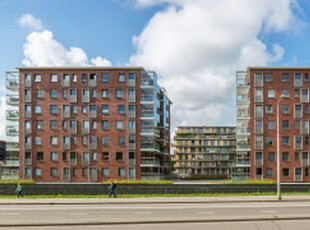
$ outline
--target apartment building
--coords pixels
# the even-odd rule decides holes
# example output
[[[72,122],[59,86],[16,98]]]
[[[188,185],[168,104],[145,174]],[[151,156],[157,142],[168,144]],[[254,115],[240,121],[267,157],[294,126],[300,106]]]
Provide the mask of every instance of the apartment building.
[[[179,126],[174,137],[175,153],[175,165],[176,173],[181,177],[203,176],[212,178],[229,178],[231,174],[231,169],[235,166],[236,156],[236,127],[202,126]]]
[[[14,132],[10,131],[10,135],[16,135],[19,143],[11,141],[11,145],[18,148],[19,156],[19,177],[25,179],[32,179],[36,181],[74,181],[78,182],[93,181],[101,181],[109,179],[160,179],[169,173],[170,138],[170,101],[165,90],[157,85],[157,74],[153,72],[147,72],[141,67],[38,67],[32,68],[20,67],[14,77],[8,77],[7,81],[16,87],[7,87],[15,92],[7,95],[7,104],[17,107],[7,112],[7,120],[15,120],[16,113],[20,123],[8,126],[7,133],[14,127]]]
[[[248,172],[249,178],[268,179],[276,180],[277,172],[277,131],[279,131],[280,173],[281,181],[310,181],[309,170],[309,120],[310,116],[309,103],[309,89],[310,85],[309,80],[310,68],[298,67],[249,67],[247,72],[237,72],[237,167],[240,166],[239,171],[243,167],[243,173]],[[279,118],[279,127],[277,127],[277,115]],[[277,105],[279,105],[279,112],[277,112]]]

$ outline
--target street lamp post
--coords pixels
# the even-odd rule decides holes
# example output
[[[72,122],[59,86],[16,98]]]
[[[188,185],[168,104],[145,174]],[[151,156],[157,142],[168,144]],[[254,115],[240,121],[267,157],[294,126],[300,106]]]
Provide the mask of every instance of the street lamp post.
[[[279,106],[280,102],[283,97],[283,95],[281,95],[277,102],[277,196],[278,200],[281,200],[280,182],[280,148],[279,131]]]

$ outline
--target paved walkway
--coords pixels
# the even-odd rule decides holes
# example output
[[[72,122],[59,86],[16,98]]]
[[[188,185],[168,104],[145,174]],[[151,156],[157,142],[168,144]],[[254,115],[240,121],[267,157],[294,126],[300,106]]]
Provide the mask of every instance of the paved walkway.
[[[221,197],[217,197],[150,197],[128,198],[27,198],[13,199],[15,198],[8,199],[4,198],[0,200],[0,205],[19,204],[105,204],[140,203],[192,203],[223,202],[273,202],[277,201],[277,196],[225,196]],[[310,195],[286,195],[281,197],[283,202],[296,201],[310,201]]]

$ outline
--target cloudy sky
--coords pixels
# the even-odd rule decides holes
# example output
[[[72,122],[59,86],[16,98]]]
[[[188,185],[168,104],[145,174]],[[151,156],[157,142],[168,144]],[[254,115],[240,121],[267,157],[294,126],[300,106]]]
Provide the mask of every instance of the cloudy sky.
[[[143,66],[147,69],[156,71],[160,77],[160,84],[166,88],[173,103],[172,114],[172,127],[179,125],[235,125],[235,71],[245,70],[247,66],[310,66],[309,22],[310,4],[309,0],[103,0],[40,0],[0,0],[0,98],[0,119],[4,119],[5,72],[11,70],[18,66],[122,66],[126,65]],[[0,128],[0,139],[5,137],[3,124]]]

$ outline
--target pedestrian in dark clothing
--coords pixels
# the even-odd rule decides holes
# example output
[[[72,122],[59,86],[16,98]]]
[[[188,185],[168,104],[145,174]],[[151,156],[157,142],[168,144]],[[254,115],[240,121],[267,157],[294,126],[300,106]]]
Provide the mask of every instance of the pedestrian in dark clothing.
[[[21,187],[20,183],[18,183],[17,186],[16,190],[18,199],[20,196],[23,197],[24,197],[22,193],[22,185]]]
[[[115,194],[116,185],[113,181],[112,179],[110,186],[109,185],[110,192],[109,196],[110,198],[113,194],[115,199],[116,197],[116,192]]]

